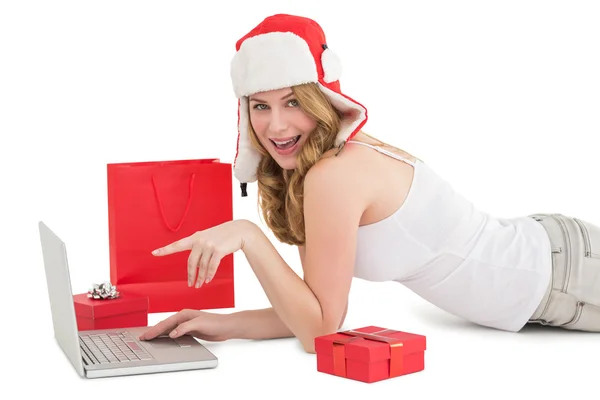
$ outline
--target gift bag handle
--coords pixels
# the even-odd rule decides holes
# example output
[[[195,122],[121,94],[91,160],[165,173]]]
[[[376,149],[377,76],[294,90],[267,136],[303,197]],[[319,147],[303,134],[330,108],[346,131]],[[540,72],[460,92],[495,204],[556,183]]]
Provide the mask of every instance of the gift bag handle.
[[[172,232],[176,232],[180,229],[184,222],[190,209],[193,196],[193,190],[195,177],[195,173],[192,173],[190,177],[189,186],[189,194],[185,210],[181,220],[175,229],[168,222],[165,216],[163,206],[161,201],[159,195],[154,175],[152,175],[152,180],[154,192],[156,197],[162,219],[165,224]]]

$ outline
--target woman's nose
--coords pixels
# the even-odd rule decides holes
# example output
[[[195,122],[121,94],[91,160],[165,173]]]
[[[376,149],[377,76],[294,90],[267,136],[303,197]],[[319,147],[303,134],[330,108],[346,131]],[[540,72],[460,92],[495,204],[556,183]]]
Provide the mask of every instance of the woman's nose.
[[[271,114],[270,125],[270,130],[273,132],[280,132],[285,131],[288,127],[288,123],[287,119],[283,113],[279,111],[274,110]]]

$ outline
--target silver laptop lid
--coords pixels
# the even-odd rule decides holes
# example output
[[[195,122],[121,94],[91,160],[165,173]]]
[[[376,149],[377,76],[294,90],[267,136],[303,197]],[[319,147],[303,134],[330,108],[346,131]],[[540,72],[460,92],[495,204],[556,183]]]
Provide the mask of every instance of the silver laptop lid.
[[[46,277],[55,337],[59,345],[79,375],[84,376],[83,362],[81,357],[79,341],[74,304],[67,259],[66,247],[63,241],[47,227],[44,223],[39,221],[39,229]]]

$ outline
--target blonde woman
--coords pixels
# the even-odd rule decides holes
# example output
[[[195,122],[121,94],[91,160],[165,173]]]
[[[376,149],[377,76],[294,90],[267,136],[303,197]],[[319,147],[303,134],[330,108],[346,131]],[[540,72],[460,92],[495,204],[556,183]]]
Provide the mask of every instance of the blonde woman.
[[[259,200],[265,222],[281,242],[298,246],[304,275],[302,279],[285,262],[258,226],[246,220],[236,220],[202,231],[154,251],[156,257],[189,250],[188,283],[196,287],[210,283],[223,256],[242,250],[270,301],[272,308],[221,314],[185,309],[149,329],[140,339],[147,340],[166,333],[173,337],[189,334],[204,340],[219,341],[234,338],[261,339],[296,336],[307,352],[314,352],[314,337],[337,331],[345,319],[352,277],[375,281],[397,281],[443,310],[480,325],[518,333],[527,323],[538,323],[575,330],[600,331],[600,228],[588,222],[556,213],[501,219],[477,209],[421,160],[408,153],[377,140],[361,131],[367,119],[367,108],[341,91],[340,83],[341,63],[327,42],[320,26],[313,19],[281,14],[268,17],[238,41],[231,67],[232,84],[239,102],[239,138],[234,170],[245,196],[246,184],[257,181]]]

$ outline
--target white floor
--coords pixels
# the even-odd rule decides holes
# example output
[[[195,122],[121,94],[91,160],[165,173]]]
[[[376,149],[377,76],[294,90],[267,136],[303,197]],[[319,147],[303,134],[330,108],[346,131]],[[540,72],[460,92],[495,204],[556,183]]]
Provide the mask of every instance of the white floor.
[[[17,384],[21,393],[36,391],[40,387],[66,388],[67,393],[60,398],[78,399],[83,395],[110,393],[121,395],[137,395],[142,398],[201,398],[204,393],[218,393],[219,397],[255,395],[259,398],[335,398],[351,396],[369,396],[418,399],[439,396],[472,399],[490,398],[494,399],[556,396],[573,398],[578,395],[593,393],[597,390],[596,362],[600,353],[600,337],[596,334],[585,334],[547,329],[532,328],[518,334],[505,333],[470,325],[435,309],[394,285],[383,284],[375,285],[357,281],[353,287],[352,304],[345,327],[354,328],[371,324],[427,335],[426,371],[372,384],[357,382],[316,372],[315,356],[303,352],[296,340],[288,339],[259,342],[237,341],[205,344],[220,358],[220,365],[214,370],[192,371],[85,381],[79,378],[53,340],[47,307],[41,307],[33,321],[43,324],[37,328],[21,324],[14,331],[26,342],[37,341],[36,351],[26,351],[20,346],[7,346],[13,377],[7,384]],[[151,315],[151,324],[163,319],[165,315]],[[240,299],[250,295],[250,290],[241,289]],[[45,361],[32,362],[32,358]]]

